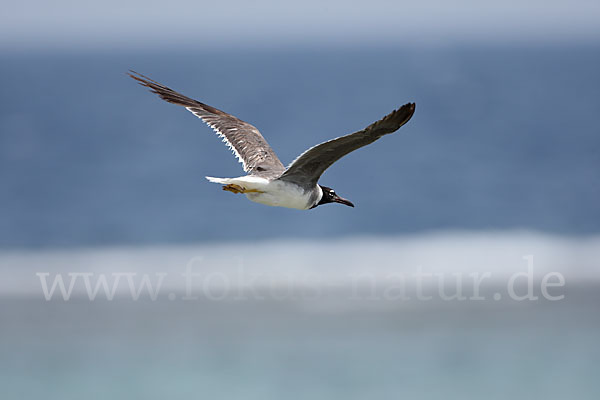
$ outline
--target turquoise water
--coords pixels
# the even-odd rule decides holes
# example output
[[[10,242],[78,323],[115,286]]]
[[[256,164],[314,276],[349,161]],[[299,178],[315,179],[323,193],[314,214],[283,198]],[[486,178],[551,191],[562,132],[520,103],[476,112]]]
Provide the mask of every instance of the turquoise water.
[[[596,399],[600,393],[597,371],[600,354],[598,339],[600,321],[597,310],[598,287],[570,290],[568,300],[560,304],[539,303],[526,305],[488,303],[475,305],[421,304],[385,306],[355,302],[343,312],[314,311],[297,302],[275,301],[234,303],[221,302],[165,303],[118,301],[112,302],[43,302],[27,300],[1,300],[2,340],[0,347],[0,381],[4,398],[88,399],[158,397],[273,399],[323,399],[340,398],[351,399],[413,397],[423,399],[489,398]]]
[[[453,399],[474,398],[597,399],[600,394],[597,366],[600,361],[599,265],[600,237],[585,240],[519,233],[462,233],[440,235],[305,242],[284,241],[206,244],[194,246],[101,248],[70,250],[0,252],[0,384],[3,398],[30,399],[181,398],[306,399],[353,399],[412,397],[422,399]],[[86,296],[81,277],[67,302],[57,292],[46,302],[37,273],[47,273],[49,282],[61,273],[68,288],[68,273],[89,273],[93,285],[103,273],[113,282],[112,273],[137,273],[134,282],[139,285],[141,274],[148,274],[158,294],[154,302],[145,290],[135,302],[125,283],[117,287],[115,298],[109,302],[102,290],[93,301]],[[442,301],[432,277],[424,283],[423,292],[432,300],[420,300],[413,274],[420,269],[428,274],[445,274],[444,292],[449,295],[457,292],[453,277],[460,273],[465,300]],[[526,254],[533,255],[532,290],[537,300],[515,300],[507,289],[512,275],[527,271]],[[552,295],[565,297],[551,302],[540,290],[544,275],[554,272],[562,275],[566,284],[548,289]],[[478,291],[483,300],[474,300],[471,273],[491,274]],[[387,289],[399,287],[398,274],[405,277],[406,298]],[[188,264],[195,275],[189,296],[184,275]],[[528,291],[521,276],[514,292],[522,295]],[[155,273],[162,273],[166,276],[159,292]]]

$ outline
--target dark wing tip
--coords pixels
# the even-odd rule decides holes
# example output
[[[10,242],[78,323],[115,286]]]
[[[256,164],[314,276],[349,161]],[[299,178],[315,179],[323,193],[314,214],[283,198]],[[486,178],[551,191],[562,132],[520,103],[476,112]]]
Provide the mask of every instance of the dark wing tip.
[[[169,89],[155,81],[143,75],[132,70],[128,70],[130,71],[126,74],[138,82],[137,83],[145,87],[148,87],[152,92],[160,95],[160,89],[164,90],[165,89]]]
[[[411,119],[414,114],[416,107],[416,103],[407,103],[391,114],[393,115],[393,119],[399,123],[398,128],[405,124]]]
[[[130,69],[126,74],[137,81],[140,85],[147,87],[152,88],[152,85],[161,86],[159,83],[144,75],[136,72],[136,71]]]
[[[378,121],[372,124],[368,127],[366,129],[370,134],[379,137],[386,134],[393,133],[409,121],[412,117],[415,111],[416,105],[415,103],[407,103]]]
[[[155,81],[150,78],[132,70],[130,70],[127,74],[141,85],[150,89],[151,92],[157,94],[162,99],[170,103],[186,107],[192,107],[205,106],[205,105],[183,95]]]

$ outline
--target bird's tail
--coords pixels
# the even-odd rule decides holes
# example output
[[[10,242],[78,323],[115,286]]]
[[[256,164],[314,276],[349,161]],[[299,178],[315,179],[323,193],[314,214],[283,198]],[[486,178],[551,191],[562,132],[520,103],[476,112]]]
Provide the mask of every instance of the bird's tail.
[[[205,178],[210,182],[214,183],[223,184],[227,184],[231,183],[232,178],[222,178],[210,177],[206,176]]]

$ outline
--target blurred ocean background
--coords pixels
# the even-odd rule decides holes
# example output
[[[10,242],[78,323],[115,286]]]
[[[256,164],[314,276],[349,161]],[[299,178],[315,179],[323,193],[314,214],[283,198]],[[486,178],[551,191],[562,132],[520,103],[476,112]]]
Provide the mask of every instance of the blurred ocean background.
[[[201,50],[112,53],[108,51],[40,54],[5,54],[1,56],[0,171],[2,184],[0,246],[5,247],[83,246],[264,239],[282,237],[324,238],[331,235],[393,234],[455,229],[530,229],[562,234],[590,234],[600,232],[600,136],[596,121],[600,104],[600,46],[473,47],[416,48],[288,50]],[[265,207],[231,195],[205,180],[204,175],[229,177],[243,175],[240,165],[211,130],[185,109],[164,103],[125,75],[132,68],[192,97],[229,112],[257,126],[285,164],[314,144],[361,129],[404,103],[417,102],[417,111],[410,125],[384,140],[342,159],[324,174],[320,181],[354,202],[357,209],[329,206],[305,212]]]
[[[597,121],[600,109],[600,8],[593,1],[484,3],[467,0],[450,3],[434,0],[419,5],[378,1],[357,8],[338,1],[293,7],[269,1],[210,4],[182,0],[167,8],[152,0],[82,4],[63,1],[3,5],[0,28],[0,389],[6,399],[204,398],[275,399],[389,398],[598,399],[597,365],[600,361],[600,132]],[[125,75],[131,68],[183,93],[256,125],[286,165],[313,144],[362,129],[409,100],[418,104],[414,118],[401,130],[338,161],[319,181],[355,203],[356,208],[328,205],[305,212],[261,206],[206,181],[203,176],[239,177],[242,168],[213,132],[185,109],[164,103]],[[94,288],[105,276],[110,287],[118,274],[128,274],[137,286],[145,275],[158,295],[141,290],[136,301],[124,277],[110,301],[102,290],[91,300],[83,280],[86,275]],[[521,275],[515,289],[520,295],[531,289],[536,300],[514,300],[508,288],[512,276],[528,273],[528,257],[532,257],[531,282]],[[546,275],[562,275],[566,284],[549,289],[559,300],[549,300],[541,290]],[[418,299],[414,273],[432,274],[423,288],[432,300]],[[47,301],[44,290],[59,278],[73,291],[64,300],[59,285]],[[488,273],[477,301],[470,277]],[[444,300],[442,294],[457,293],[457,278],[467,299]],[[193,300],[184,276],[192,266],[195,275]],[[400,286],[409,296],[397,296]]]

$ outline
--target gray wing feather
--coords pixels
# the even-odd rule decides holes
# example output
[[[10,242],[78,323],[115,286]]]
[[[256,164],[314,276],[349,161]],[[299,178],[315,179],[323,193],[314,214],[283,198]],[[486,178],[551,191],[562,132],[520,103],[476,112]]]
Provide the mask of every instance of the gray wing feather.
[[[334,139],[328,141],[317,145],[307,150],[295,159],[288,167],[279,179],[286,181],[295,183],[306,188],[310,188],[317,184],[318,180],[325,170],[338,160],[349,153],[373,142],[383,136],[394,132],[410,120],[415,110],[415,103],[408,103],[376,122],[361,131]]]
[[[220,110],[187,97],[138,73],[131,71],[130,76],[143,86],[148,87],[154,93],[158,94],[160,98],[170,103],[183,106],[202,120],[216,132],[231,149],[234,154],[242,164],[244,170],[253,176],[269,177],[273,178],[281,175],[285,168],[259,131],[254,126]]]

